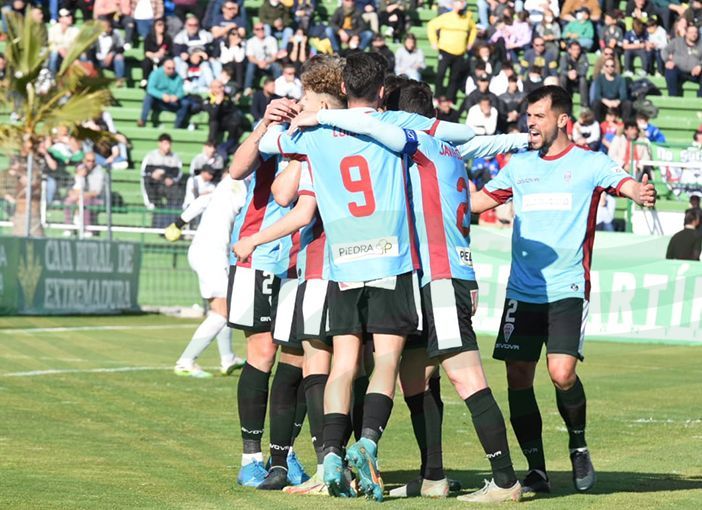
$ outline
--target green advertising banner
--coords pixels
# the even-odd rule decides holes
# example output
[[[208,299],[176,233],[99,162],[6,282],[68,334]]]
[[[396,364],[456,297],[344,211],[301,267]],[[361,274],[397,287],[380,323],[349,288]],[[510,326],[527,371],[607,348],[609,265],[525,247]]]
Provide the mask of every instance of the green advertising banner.
[[[665,254],[669,236],[639,236],[631,234],[598,232],[596,236],[591,277],[592,288],[590,298],[586,337],[622,341],[639,341],[696,344],[702,345],[702,262],[665,260]],[[479,307],[473,323],[477,332],[493,335],[497,333],[504,304],[506,286],[510,271],[511,251],[511,231],[476,227],[471,229],[472,256],[480,288]]]
[[[652,158],[654,160],[675,163],[687,163],[702,162],[702,147],[693,146],[685,147],[674,147],[663,144],[650,143]]]
[[[40,315],[117,313],[138,310],[139,275],[141,263],[141,250],[138,244],[87,240],[59,239],[30,239],[11,237],[0,237],[0,271],[2,290],[0,301],[0,314],[25,314]]]

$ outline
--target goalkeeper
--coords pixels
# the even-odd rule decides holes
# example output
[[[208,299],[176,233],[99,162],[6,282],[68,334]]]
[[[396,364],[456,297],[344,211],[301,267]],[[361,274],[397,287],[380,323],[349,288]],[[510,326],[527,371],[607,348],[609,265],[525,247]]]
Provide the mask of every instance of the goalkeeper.
[[[227,307],[226,299],[229,263],[229,242],[234,219],[245,203],[246,185],[241,181],[235,181],[227,174],[212,193],[198,197],[180,216],[176,221],[165,229],[164,236],[170,241],[179,240],[183,226],[202,214],[201,220],[188,252],[188,262],[198,277],[201,296],[209,302],[209,310],[207,316],[197,329],[189,343],[177,361],[174,371],[176,375],[203,378],[212,377],[212,374],[199,367],[196,360],[216,336],[221,360],[221,374],[228,375],[245,364],[243,359],[236,357],[231,348],[231,329],[226,325]]]

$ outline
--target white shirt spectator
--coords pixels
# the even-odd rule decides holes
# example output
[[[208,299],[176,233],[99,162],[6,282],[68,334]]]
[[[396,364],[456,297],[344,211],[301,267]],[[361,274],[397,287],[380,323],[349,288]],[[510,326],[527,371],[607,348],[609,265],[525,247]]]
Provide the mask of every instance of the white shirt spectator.
[[[303,93],[301,80],[296,77],[291,81],[284,75],[282,75],[275,80],[275,95],[282,97],[287,97],[299,100],[302,96]]]
[[[57,23],[50,27],[48,34],[49,47],[50,51],[56,51],[60,48],[68,49],[72,45],[79,33],[79,29],[74,26],[69,26],[64,32],[62,25]]]
[[[223,42],[220,43],[220,51],[219,62],[222,64],[226,64],[234,62],[236,63],[240,63],[244,61],[246,57],[246,45],[245,41],[242,41],[241,45],[237,45],[229,46]]]
[[[588,125],[583,125],[576,121],[573,126],[573,132],[572,134],[574,142],[580,145],[588,145],[592,143],[600,141],[600,127],[598,122],[596,121]]]
[[[614,218],[615,213],[616,203],[615,199],[611,196],[605,193],[602,194],[603,199],[599,201],[596,217],[596,224],[605,223],[603,224],[608,224],[612,222]]]
[[[105,173],[102,167],[97,165],[85,176],[75,175],[75,181],[74,179],[73,189],[80,190],[90,193],[95,193],[98,198],[102,198],[104,192],[105,180]]]
[[[481,102],[472,106],[468,111],[466,122],[466,124],[474,130],[477,135],[491,135],[495,134],[497,126],[497,120],[498,114],[496,108],[491,106],[489,108],[489,114],[486,115],[481,108]]]
[[[186,209],[198,196],[206,195],[213,192],[218,185],[211,180],[205,180],[200,173],[199,175],[194,175],[189,177],[186,183],[186,190],[183,205],[183,209]]]
[[[425,69],[426,65],[424,55],[421,49],[417,48],[410,53],[404,46],[400,46],[395,53],[395,74],[399,76],[403,74],[407,76],[408,78],[416,80],[421,80],[420,71]]]
[[[508,76],[502,69],[499,73],[491,78],[489,87],[489,91],[498,96],[499,96],[507,92],[508,88]],[[517,87],[520,92],[524,91],[523,90],[523,84],[520,78],[517,82]]]
[[[549,8],[555,17],[558,18],[560,12],[558,0],[524,0],[523,9],[529,13],[529,22],[533,25],[542,22],[544,12],[546,8]]]
[[[188,34],[187,30],[183,28],[175,37],[173,41],[175,47],[181,45],[185,45],[188,49],[193,48],[205,48],[213,41],[213,37],[211,33],[203,29],[199,30],[196,36],[192,37]]]
[[[277,39],[272,36],[268,36],[262,39],[254,36],[247,41],[246,48],[246,57],[252,57],[257,61],[273,62],[278,51],[278,46]]]

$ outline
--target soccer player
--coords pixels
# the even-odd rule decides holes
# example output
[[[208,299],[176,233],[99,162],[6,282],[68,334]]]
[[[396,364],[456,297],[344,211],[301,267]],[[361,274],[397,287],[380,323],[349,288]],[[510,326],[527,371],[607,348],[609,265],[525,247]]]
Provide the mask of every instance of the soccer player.
[[[530,151],[513,155],[507,165],[480,191],[471,195],[471,211],[479,214],[512,198],[515,214],[512,242],[512,260],[500,330],[497,336],[493,357],[506,362],[510,418],[515,434],[527,459],[529,470],[522,484],[525,491],[546,492],[550,490],[542,442],[542,420],[533,390],[534,374],[543,343],[547,352],[547,368],[556,391],[557,406],[568,431],[573,480],[576,490],[587,491],[593,487],[596,477],[585,438],[586,398],[582,383],[576,373],[577,362],[583,359],[583,344],[590,289],[590,273],[597,207],[602,191],[627,197],[646,208],[655,204],[655,191],[645,175],[641,183],[636,182],[606,155],[576,147],[568,138],[566,128],[572,110],[572,100],[565,90],[557,86],[544,86],[527,95],[527,119]]]
[[[198,378],[210,378],[212,374],[202,369],[195,361],[216,337],[221,361],[221,374],[228,375],[245,363],[233,353],[231,347],[231,330],[227,325],[227,288],[226,284],[229,265],[229,241],[234,220],[244,204],[247,191],[244,183],[225,176],[212,193],[198,197],[165,232],[165,237],[170,241],[175,241],[180,237],[183,226],[202,214],[202,219],[188,251],[188,261],[198,277],[201,296],[209,302],[209,311],[206,318],[196,330],[192,339],[176,363],[174,370],[176,375],[187,376]]]
[[[410,352],[422,354],[412,356],[416,361],[400,372],[404,392],[410,408],[423,406],[425,388],[436,364],[440,363],[459,394],[470,410],[477,433],[493,469],[494,479],[478,492],[458,498],[470,502],[495,502],[521,499],[521,486],[517,480],[510,459],[504,420],[488,386],[482,367],[471,319],[477,286],[473,269],[469,243],[470,209],[466,171],[461,154],[456,148],[424,133],[418,133],[419,147],[412,156],[413,164],[409,171],[412,193],[412,203],[417,225],[420,258],[422,266],[422,290],[423,316],[425,320],[424,343],[426,354],[420,350],[405,350],[402,361]],[[404,131],[391,124],[380,122],[357,110],[337,111],[320,111],[315,117],[304,113],[293,121],[293,126],[313,126],[315,122],[382,140],[394,135],[395,148],[404,142]],[[399,88],[400,103],[419,110],[426,115],[432,115],[432,96],[425,84],[408,81]],[[444,497],[448,494],[448,482],[439,465],[441,477],[433,480],[431,467],[423,472],[430,478],[422,480],[420,492],[427,496]],[[525,142],[516,137],[516,147]],[[492,140],[486,140],[486,146],[490,148]],[[509,137],[502,142],[507,147]],[[431,370],[425,371],[426,365],[431,365]]]
[[[300,429],[294,426],[303,422],[305,406],[300,389],[302,378],[302,353],[292,347],[288,347],[297,281],[290,278],[290,270],[294,272],[297,249],[296,239],[287,237],[274,243],[258,246],[248,262],[238,262],[232,253],[227,299],[228,305],[228,322],[231,327],[243,330],[247,340],[247,361],[240,376],[237,395],[238,407],[243,443],[242,466],[236,481],[242,485],[274,490],[280,484],[279,473],[286,470],[287,483],[298,484],[308,479],[292,449],[292,438]],[[231,178],[239,179],[252,175],[245,204],[233,227],[231,240],[234,244],[240,237],[250,235],[283,217],[291,208],[277,205],[271,194],[271,186],[275,177],[284,167],[287,162],[276,156],[259,155],[258,144],[269,124],[278,120],[281,114],[292,111],[291,101],[279,100],[269,105],[265,117],[235,153],[230,169]],[[270,437],[271,467],[280,468],[263,485],[268,473],[263,464],[261,441],[265,419],[269,380],[278,344],[283,344],[271,390],[271,430]]]
[[[342,442],[348,425],[353,381],[359,362],[363,331],[373,334],[375,366],[365,398],[361,438],[347,450],[346,459],[357,469],[362,490],[377,500],[383,500],[383,487],[377,467],[377,445],[391,413],[399,361],[406,337],[420,326],[420,307],[417,276],[418,260],[412,238],[414,230],[409,213],[403,165],[399,156],[367,138],[354,136],[337,130],[322,127],[293,136],[269,132],[261,143],[261,150],[268,152],[277,151],[292,157],[305,156],[310,164],[319,211],[324,224],[329,248],[331,283],[328,295],[328,334],[333,336],[334,357],[324,397],[324,479],[333,495],[350,495],[350,486],[343,475]],[[348,56],[343,72],[343,91],[347,94],[349,108],[359,108],[372,113],[379,105],[383,92],[384,68],[375,58],[362,52]],[[408,133],[408,146],[415,142]]]

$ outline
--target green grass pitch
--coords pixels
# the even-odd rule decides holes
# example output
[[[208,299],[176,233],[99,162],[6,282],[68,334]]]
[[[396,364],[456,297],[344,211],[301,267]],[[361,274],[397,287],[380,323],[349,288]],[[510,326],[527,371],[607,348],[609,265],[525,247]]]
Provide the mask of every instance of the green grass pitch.
[[[198,323],[149,315],[128,317],[0,318],[0,508],[107,508],[255,509],[260,508],[369,508],[377,503],[263,493],[234,486],[240,451],[235,395],[238,376],[199,380],[175,377],[171,368]],[[579,368],[588,396],[588,437],[599,481],[589,494],[573,494],[567,450],[567,437],[555,405],[554,392],[541,365],[536,390],[544,420],[545,443],[554,492],[546,497],[528,499],[521,503],[529,508],[560,509],[615,509],[702,508],[702,348],[590,342],[586,347],[587,361]],[[489,467],[478,444],[467,410],[444,379],[444,453],[447,472],[471,490],[480,487]],[[406,408],[400,394],[380,450],[385,482],[389,488],[414,476],[419,461]],[[487,357],[492,339],[483,336],[481,343],[487,375],[503,412],[507,410],[504,367]],[[382,505],[387,508],[463,508],[467,505],[454,500],[387,500]],[[306,466],[313,469],[313,455],[306,426],[296,448]],[[508,424],[512,456],[521,475],[526,465]],[[201,360],[205,367],[215,368],[218,360],[214,344]],[[235,347],[241,352],[243,338],[236,336]]]

